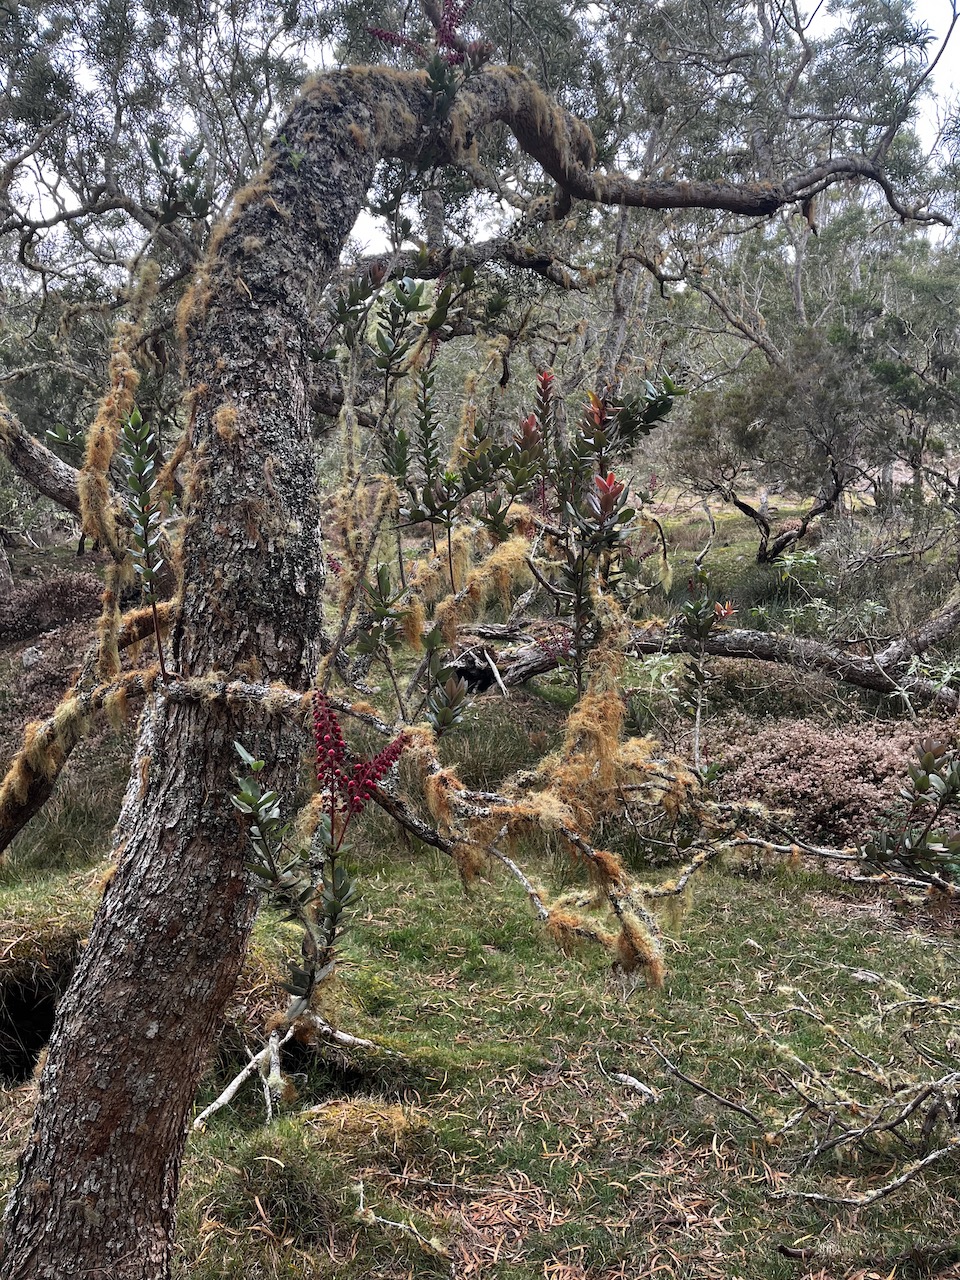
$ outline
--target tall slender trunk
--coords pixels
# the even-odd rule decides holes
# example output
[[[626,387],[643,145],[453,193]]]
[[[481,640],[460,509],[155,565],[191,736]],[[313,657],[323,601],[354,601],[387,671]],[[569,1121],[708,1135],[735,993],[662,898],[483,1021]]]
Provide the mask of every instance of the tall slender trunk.
[[[0,539],[0,601],[6,598],[13,592],[13,580],[12,573],[4,545]]]
[[[628,327],[642,272],[641,263],[634,258],[625,257],[631,238],[631,211],[625,206],[620,211],[615,249],[616,263],[610,313],[594,382],[597,393],[602,396],[616,390],[623,373],[622,364],[628,342]]]

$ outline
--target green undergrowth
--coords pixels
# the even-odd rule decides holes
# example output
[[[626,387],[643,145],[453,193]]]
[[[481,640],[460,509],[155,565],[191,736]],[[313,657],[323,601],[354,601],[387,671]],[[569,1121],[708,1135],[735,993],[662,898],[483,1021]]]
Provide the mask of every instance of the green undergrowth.
[[[180,1205],[178,1278],[469,1276],[606,1280],[647,1275],[756,1277],[948,1276],[960,1223],[955,1193],[956,1158],[945,1160],[876,1205],[856,1212],[774,1195],[793,1190],[865,1191],[889,1181],[907,1157],[890,1144],[803,1166],[819,1131],[808,1123],[776,1136],[795,1109],[804,1079],[747,1020],[748,1013],[808,1064],[831,1071],[839,1060],[833,1028],[885,1067],[905,1054],[899,1027],[878,1025],[876,1011],[897,982],[916,996],[955,994],[956,917],[813,873],[748,862],[708,870],[696,880],[688,913],[667,929],[667,986],[655,994],[610,970],[608,959],[590,948],[565,957],[544,934],[516,885],[495,868],[467,890],[443,856],[396,839],[385,822],[365,817],[354,847],[363,900],[343,944],[340,977],[323,998],[323,1012],[332,1024],[379,1047],[360,1050],[290,1044],[282,1063],[292,1092],[268,1126],[260,1086],[248,1081],[235,1100],[189,1140]],[[64,947],[85,936],[103,876],[92,869],[69,875],[36,872],[2,888],[3,947],[21,968],[53,970]],[[262,1042],[264,1019],[284,1002],[277,981],[296,937],[282,920],[264,912],[255,934],[243,980],[197,1105],[210,1103]],[[29,1086],[6,1095],[1,1149],[8,1186],[31,1098]],[[759,1124],[670,1076],[654,1045],[693,1080],[756,1115]],[[657,1092],[652,1103],[616,1074],[622,1072]],[[807,1270],[777,1251],[781,1245],[817,1262]],[[546,881],[558,868],[543,857],[533,872]],[[823,1021],[784,1012],[808,1002]],[[844,1077],[851,1090],[864,1087],[854,1073]]]
[[[796,1106],[789,1066],[747,1020],[770,1026],[799,1057],[825,1071],[837,1067],[833,1027],[852,1037],[860,1051],[885,1063],[903,1050],[873,1018],[890,978],[922,997],[951,992],[957,955],[954,922],[917,906],[911,915],[884,900],[807,871],[717,869],[699,879],[688,915],[668,936],[669,975],[663,992],[636,988],[593,951],[562,956],[543,934],[514,885],[491,870],[489,880],[466,891],[438,854],[384,852],[361,869],[365,905],[344,946],[342,970],[325,1012],[340,1028],[375,1041],[381,1050],[299,1049],[284,1061],[297,1095],[267,1127],[261,1090],[251,1086],[190,1140],[181,1201],[180,1274],[183,1278],[328,1276],[636,1277],[642,1275],[796,1277],[797,1262],[776,1252],[779,1245],[804,1249],[837,1277],[870,1267],[899,1277],[937,1275],[960,1228],[960,1210],[952,1193],[957,1161],[946,1161],[896,1194],[856,1213],[773,1196],[785,1190],[867,1190],[888,1180],[901,1154],[889,1146],[804,1168],[801,1156],[815,1140],[812,1128],[775,1136]],[[670,1077],[652,1045],[714,1093],[755,1113],[759,1124]],[[231,1076],[230,1062],[221,1061],[200,1102],[210,1101]],[[658,1092],[652,1103],[615,1074],[631,1076]],[[805,1001],[824,1021],[784,1014]]]
[[[496,864],[467,889],[444,857],[397,833],[388,819],[368,811],[356,828],[351,866],[363,896],[343,941],[338,979],[321,993],[320,1011],[330,1024],[374,1047],[289,1043],[282,1052],[287,1093],[270,1125],[256,1077],[188,1143],[179,1209],[178,1280],[472,1276],[514,1280],[626,1280],[646,1276],[763,1280],[946,1277],[960,1264],[956,1155],[946,1158],[875,1204],[858,1210],[803,1200],[796,1191],[853,1196],[881,1187],[906,1167],[913,1153],[889,1137],[807,1159],[833,1122],[813,1104],[820,1072],[851,1099],[847,1121],[899,1071],[935,1076],[955,1059],[956,1026],[941,1036],[940,1055],[918,1060],[909,1018],[880,1017],[897,1000],[955,997],[958,916],[803,869],[791,871],[753,856],[699,873],[685,916],[665,920],[667,983],[658,993],[613,970],[598,949],[563,955],[535,920],[526,897]],[[125,781],[130,737],[103,736],[77,750],[51,801],[10,848],[0,879],[0,983],[59,987],[89,928],[102,880],[101,860]],[[441,756],[469,786],[487,790],[556,749],[572,699],[570,682],[548,674],[527,692],[476,697],[456,732],[441,740]],[[845,723],[898,710],[805,673],[720,660],[710,663],[704,734],[734,711],[745,739],[776,715]],[[265,910],[196,1106],[209,1105],[264,1043],[265,1024],[287,1000],[278,983],[300,942],[296,930]],[[756,534],[749,520],[724,513],[710,554],[711,594],[737,608],[734,625],[755,625],[754,607],[776,621],[797,604],[772,567],[755,565]],[[644,596],[641,613],[675,617],[708,526],[690,518],[664,522],[675,549],[673,584]],[[638,660],[630,660],[622,678],[646,697],[647,728],[683,739],[689,720]],[[8,1092],[0,1125],[0,1184],[9,1187],[32,1096],[30,1084]],[[556,889],[582,881],[547,848],[522,850],[525,871]],[[611,820],[602,836],[644,877],[644,843]],[[379,742],[352,727],[357,746],[375,750]],[[926,1138],[946,1142],[941,1116]],[[661,1054],[696,1083],[676,1079]]]

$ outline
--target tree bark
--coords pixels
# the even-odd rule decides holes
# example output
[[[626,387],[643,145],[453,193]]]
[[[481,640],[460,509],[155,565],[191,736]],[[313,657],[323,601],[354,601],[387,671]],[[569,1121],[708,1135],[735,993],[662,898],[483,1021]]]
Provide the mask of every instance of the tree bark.
[[[0,445],[15,471],[41,493],[79,517],[80,509],[77,471],[64,462],[31,435],[2,401],[0,401]]]
[[[292,794],[299,770],[301,735],[247,702],[232,705],[212,687],[188,703],[159,698],[146,712],[118,834],[118,871],[104,898],[81,964],[57,1015],[33,1128],[10,1207],[0,1276],[5,1280],[82,1276],[107,1280],[152,1280],[169,1275],[175,1195],[188,1115],[203,1064],[240,968],[256,902],[244,868],[245,835],[229,800],[236,739],[271,762],[270,784]],[[320,513],[307,401],[306,316],[353,223],[373,174],[373,152],[358,156],[346,123],[369,123],[361,104],[350,108],[322,94],[299,109],[285,127],[285,151],[271,153],[267,175],[238,197],[235,209],[196,285],[186,318],[188,379],[198,396],[183,559],[183,600],[171,643],[170,666],[181,675],[206,677],[213,671],[308,688],[319,658],[321,578]]]
[[[11,569],[5,547],[0,539],[0,601],[5,599],[13,592],[13,578]]]
[[[289,795],[297,778],[299,735],[261,704],[230,702],[221,682],[231,676],[306,688],[314,675],[320,645],[321,523],[307,410],[312,309],[360,209],[378,157],[414,160],[429,148],[434,164],[469,157],[478,128],[502,120],[569,197],[654,208],[704,206],[763,216],[838,176],[884,179],[872,161],[841,158],[778,185],[641,181],[594,172],[590,132],[516,69],[490,67],[472,77],[445,120],[438,121],[425,74],[362,68],[326,76],[309,87],[279,131],[260,176],[237,196],[188,297],[183,314],[187,378],[196,406],[182,548],[182,603],[170,640],[170,670],[200,682],[198,694],[183,701],[158,694],[146,711],[118,833],[116,876],[106,893],[81,964],[57,1017],[32,1130],[8,1213],[0,1280],[161,1280],[169,1274],[175,1195],[189,1112],[205,1057],[238,974],[256,904],[243,864],[245,837],[229,800],[236,738],[272,764],[271,784]]]

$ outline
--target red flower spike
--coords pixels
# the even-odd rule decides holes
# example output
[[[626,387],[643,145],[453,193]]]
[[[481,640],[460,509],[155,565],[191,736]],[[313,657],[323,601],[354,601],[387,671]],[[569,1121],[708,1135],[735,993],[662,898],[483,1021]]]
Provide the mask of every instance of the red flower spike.
[[[317,762],[316,773],[318,784],[328,794],[331,837],[335,848],[341,847],[350,819],[361,811],[372,797],[379,783],[396,762],[409,742],[409,737],[405,732],[370,760],[355,760],[347,769],[347,751],[338,719],[324,694],[318,690],[313,695],[313,723]]]
[[[346,749],[339,724],[323,693],[316,690],[313,699],[313,722],[317,761],[317,780],[321,785],[330,786],[332,779],[340,773],[339,767],[345,761]]]
[[[440,48],[453,47],[456,41],[457,31],[472,3],[459,3],[455,0],[445,0],[442,10],[440,22],[437,31],[437,43]]]
[[[392,47],[401,48],[416,54],[425,60],[429,58],[429,52],[424,45],[401,34],[380,28],[368,27],[367,32],[382,43]]]

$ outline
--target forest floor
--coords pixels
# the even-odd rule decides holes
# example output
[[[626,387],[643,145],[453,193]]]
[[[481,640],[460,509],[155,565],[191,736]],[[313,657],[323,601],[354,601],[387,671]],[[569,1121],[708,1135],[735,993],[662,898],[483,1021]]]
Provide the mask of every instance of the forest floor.
[[[493,865],[467,888],[442,854],[398,838],[381,815],[365,813],[353,844],[361,902],[343,942],[338,976],[323,992],[322,1013],[330,1023],[375,1048],[291,1043],[283,1053],[289,1094],[267,1124],[263,1089],[252,1081],[189,1140],[180,1203],[178,1275],[203,1280],[291,1280],[295,1277],[494,1277],[498,1280],[633,1280],[641,1277],[860,1280],[960,1277],[960,1201],[954,1152],[867,1204],[939,1143],[956,1142],[956,1114],[828,1146],[886,1098],[892,1105],[955,1061],[960,1034],[956,1005],[960,915],[955,904],[854,882],[810,863],[744,851],[699,873],[683,906],[664,919],[668,977],[658,992],[613,969],[599,949],[562,954],[538,925],[519,886]],[[19,1034],[25,1079],[4,1088],[0,1126],[0,1189],[11,1184],[36,1085],[29,1072],[102,891],[110,825],[122,794],[131,730],[102,729],[79,748],[50,804],[13,845],[0,875],[0,1051],[12,1061]],[[752,768],[770,766],[770,722],[817,721],[843,760],[866,735],[912,734],[882,709],[787,672],[734,671],[718,665],[706,736],[722,763],[725,737],[737,732],[731,777],[759,738]],[[560,689],[545,682],[538,688],[480,695],[448,748],[466,782],[484,787],[537,758],[561,735],[566,710]],[[283,962],[299,945],[292,927],[265,910],[196,1110],[208,1105],[264,1043],[264,1023],[283,1003]],[[0,688],[5,736],[22,716],[42,714],[87,625],[81,606],[71,626],[2,642]],[[836,809],[797,815],[818,838],[844,844],[859,821],[853,774]],[[567,861],[532,849],[524,864],[555,887],[578,882]],[[730,593],[752,572],[748,542],[727,539]],[[663,702],[643,704],[683,748],[689,730]]]

